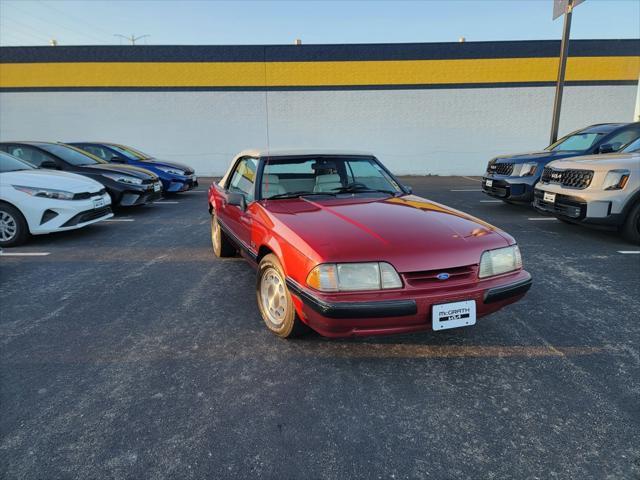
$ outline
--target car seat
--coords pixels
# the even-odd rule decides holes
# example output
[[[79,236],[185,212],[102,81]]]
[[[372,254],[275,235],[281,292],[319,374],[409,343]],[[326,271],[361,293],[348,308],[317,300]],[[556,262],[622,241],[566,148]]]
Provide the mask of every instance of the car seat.
[[[339,174],[327,174],[325,175],[320,175],[316,177],[316,183],[314,188],[314,192],[335,192],[335,189],[341,188],[343,186]]]
[[[287,193],[287,190],[280,184],[280,180],[278,175],[272,174],[263,175],[262,188],[262,197],[267,198],[274,195]]]

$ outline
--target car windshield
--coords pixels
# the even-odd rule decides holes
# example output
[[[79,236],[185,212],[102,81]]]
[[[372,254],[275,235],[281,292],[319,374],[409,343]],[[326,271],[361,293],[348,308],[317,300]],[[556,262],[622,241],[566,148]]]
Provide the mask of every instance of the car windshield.
[[[377,194],[396,195],[403,192],[399,184],[389,175],[375,158],[362,156],[305,156],[301,157],[282,157],[266,159],[262,177],[261,198],[288,198],[309,195],[325,195],[333,196],[341,194]]]
[[[128,159],[136,161],[145,160],[145,158],[137,154],[133,151],[122,147],[117,145],[107,145],[109,148],[115,151],[119,154]]]
[[[44,144],[39,146],[40,148],[60,158],[64,161],[75,166],[82,166],[108,163],[87,152],[81,151],[67,145],[53,144]]]
[[[627,153],[636,152],[640,152],[640,138],[639,138],[634,141],[630,143],[620,151]]]
[[[119,145],[109,145],[114,149],[119,151],[126,152],[129,157],[136,160],[144,161],[153,159],[154,157],[131,147]]]
[[[562,138],[555,143],[546,148],[551,151],[583,151],[589,148],[600,138],[606,134],[602,133],[576,133]]]
[[[4,152],[0,152],[0,173],[7,172],[26,170],[33,170],[36,168],[34,166],[15,157]]]

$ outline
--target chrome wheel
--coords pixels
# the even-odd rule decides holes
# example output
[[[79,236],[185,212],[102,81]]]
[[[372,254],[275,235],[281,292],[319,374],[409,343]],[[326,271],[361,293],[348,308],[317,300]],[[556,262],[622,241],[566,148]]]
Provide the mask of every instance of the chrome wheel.
[[[279,273],[276,269],[270,267],[263,273],[260,284],[260,297],[263,309],[269,321],[277,327],[281,326],[285,320],[288,306],[285,285]]]
[[[0,211],[0,240],[4,242],[11,241],[16,235],[18,229],[16,219],[6,211]]]

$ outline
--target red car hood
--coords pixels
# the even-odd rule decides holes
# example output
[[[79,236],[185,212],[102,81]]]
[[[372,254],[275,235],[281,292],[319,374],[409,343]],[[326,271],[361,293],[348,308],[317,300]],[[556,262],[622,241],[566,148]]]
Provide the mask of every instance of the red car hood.
[[[322,262],[388,261],[400,272],[421,271],[477,264],[483,251],[515,243],[513,238],[489,224],[464,213],[413,195],[383,199],[341,199],[319,200],[313,197],[287,200],[266,201],[262,204],[274,223],[273,228],[309,257]]]

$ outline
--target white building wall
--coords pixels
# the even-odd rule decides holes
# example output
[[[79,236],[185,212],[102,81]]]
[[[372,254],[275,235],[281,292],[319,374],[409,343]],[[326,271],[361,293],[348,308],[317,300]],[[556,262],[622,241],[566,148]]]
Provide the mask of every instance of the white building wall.
[[[182,161],[193,166],[200,175],[221,175],[234,154],[246,148],[267,147],[267,104],[270,148],[319,148],[368,150],[374,152],[396,174],[479,175],[489,159],[498,154],[540,149],[548,144],[554,87],[520,87],[509,88],[307,91],[239,92],[0,92],[0,140],[34,140],[57,141],[101,140],[129,144],[164,159]],[[560,134],[594,123],[632,121],[636,102],[637,86],[574,86],[565,88]]]

